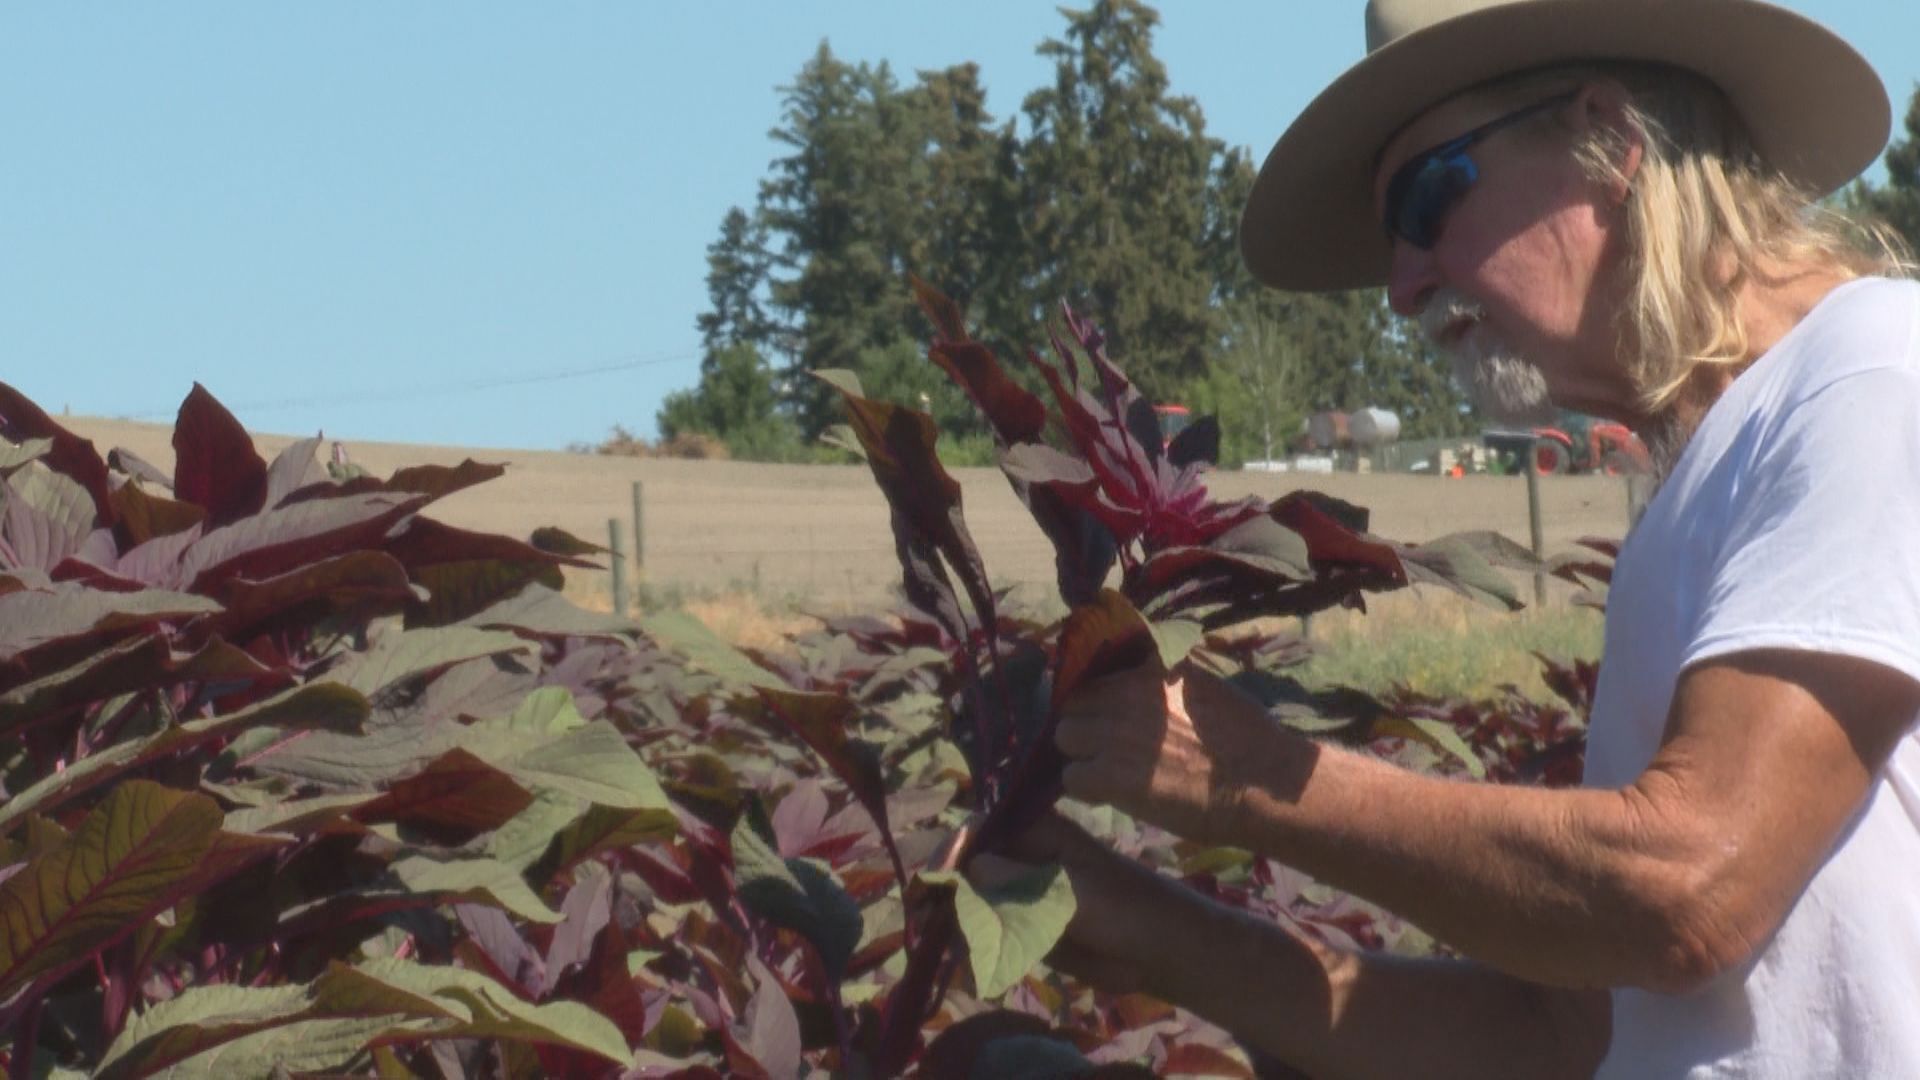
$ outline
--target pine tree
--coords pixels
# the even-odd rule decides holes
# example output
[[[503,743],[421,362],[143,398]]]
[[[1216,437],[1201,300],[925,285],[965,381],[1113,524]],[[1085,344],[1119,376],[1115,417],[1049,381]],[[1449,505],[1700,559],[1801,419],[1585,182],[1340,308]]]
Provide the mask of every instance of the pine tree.
[[[1904,121],[1905,138],[1894,142],[1885,153],[1884,162],[1888,175],[1888,186],[1880,188],[1862,182],[1853,189],[1850,201],[1856,211],[1863,211],[1883,222],[1904,239],[1910,251],[1920,252],[1920,84],[1916,84]]]
[[[1088,11],[1064,11],[1069,24],[1064,39],[1048,39],[1037,51],[1055,61],[1054,85],[1029,94],[1022,107],[1031,131],[1020,153],[1031,286],[1026,291],[1036,327],[1053,300],[1064,298],[1103,328],[1113,354],[1151,397],[1164,399],[1183,381],[1201,373],[1214,344],[1217,323],[1209,304],[1215,287],[1206,262],[1209,184],[1222,144],[1206,136],[1200,109],[1191,99],[1171,95],[1165,69],[1150,49],[1157,13],[1137,0],[1097,0]]]
[[[707,353],[730,345],[745,343],[765,350],[775,346],[780,329],[765,309],[769,262],[765,224],[735,206],[723,218],[720,238],[707,247],[709,308],[695,320]]]

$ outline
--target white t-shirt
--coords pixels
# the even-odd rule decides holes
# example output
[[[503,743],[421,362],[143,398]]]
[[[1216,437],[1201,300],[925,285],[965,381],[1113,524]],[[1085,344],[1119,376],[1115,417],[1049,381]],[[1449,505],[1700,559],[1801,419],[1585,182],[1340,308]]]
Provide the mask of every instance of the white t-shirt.
[[[1657,750],[1680,673],[1709,658],[1761,648],[1786,648],[1864,658],[1920,679],[1920,283],[1863,278],[1839,287],[1736,380],[1711,409],[1619,556],[1608,601],[1604,656],[1591,727],[1585,782],[1591,787],[1622,788],[1638,778]],[[1853,821],[1772,938],[1751,963],[1694,995],[1675,996],[1630,989],[1613,992],[1613,1043],[1599,1076],[1635,1080],[1706,1078],[1920,1077],[1920,731],[1909,728]]]

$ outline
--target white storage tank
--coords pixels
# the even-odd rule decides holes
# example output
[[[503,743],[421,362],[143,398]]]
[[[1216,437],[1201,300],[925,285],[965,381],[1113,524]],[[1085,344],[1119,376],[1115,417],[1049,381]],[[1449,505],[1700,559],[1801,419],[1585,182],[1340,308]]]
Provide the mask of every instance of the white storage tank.
[[[1367,407],[1353,412],[1348,418],[1348,430],[1354,444],[1359,447],[1370,448],[1382,446],[1395,442],[1399,438],[1401,427],[1400,419],[1392,412],[1374,407]]]

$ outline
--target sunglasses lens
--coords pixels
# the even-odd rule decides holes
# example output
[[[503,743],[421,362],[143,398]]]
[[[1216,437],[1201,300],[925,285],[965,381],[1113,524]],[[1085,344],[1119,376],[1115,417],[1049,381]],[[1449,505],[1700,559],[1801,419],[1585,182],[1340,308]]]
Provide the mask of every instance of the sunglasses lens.
[[[1427,157],[1405,176],[1405,183],[1396,185],[1398,197],[1391,206],[1390,228],[1394,235],[1423,250],[1430,249],[1437,240],[1447,214],[1471,186],[1477,176],[1477,170],[1463,152],[1449,155]]]

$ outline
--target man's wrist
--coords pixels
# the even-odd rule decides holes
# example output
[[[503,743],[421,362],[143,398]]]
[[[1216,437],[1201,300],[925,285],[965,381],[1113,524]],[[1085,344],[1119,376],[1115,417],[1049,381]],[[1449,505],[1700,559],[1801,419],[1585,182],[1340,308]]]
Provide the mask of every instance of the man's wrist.
[[[1219,845],[1242,848],[1285,861],[1285,853],[1280,850],[1280,817],[1286,807],[1296,801],[1320,751],[1310,740],[1275,724],[1248,745],[1228,748],[1219,782],[1214,791],[1208,819],[1208,841]]]

